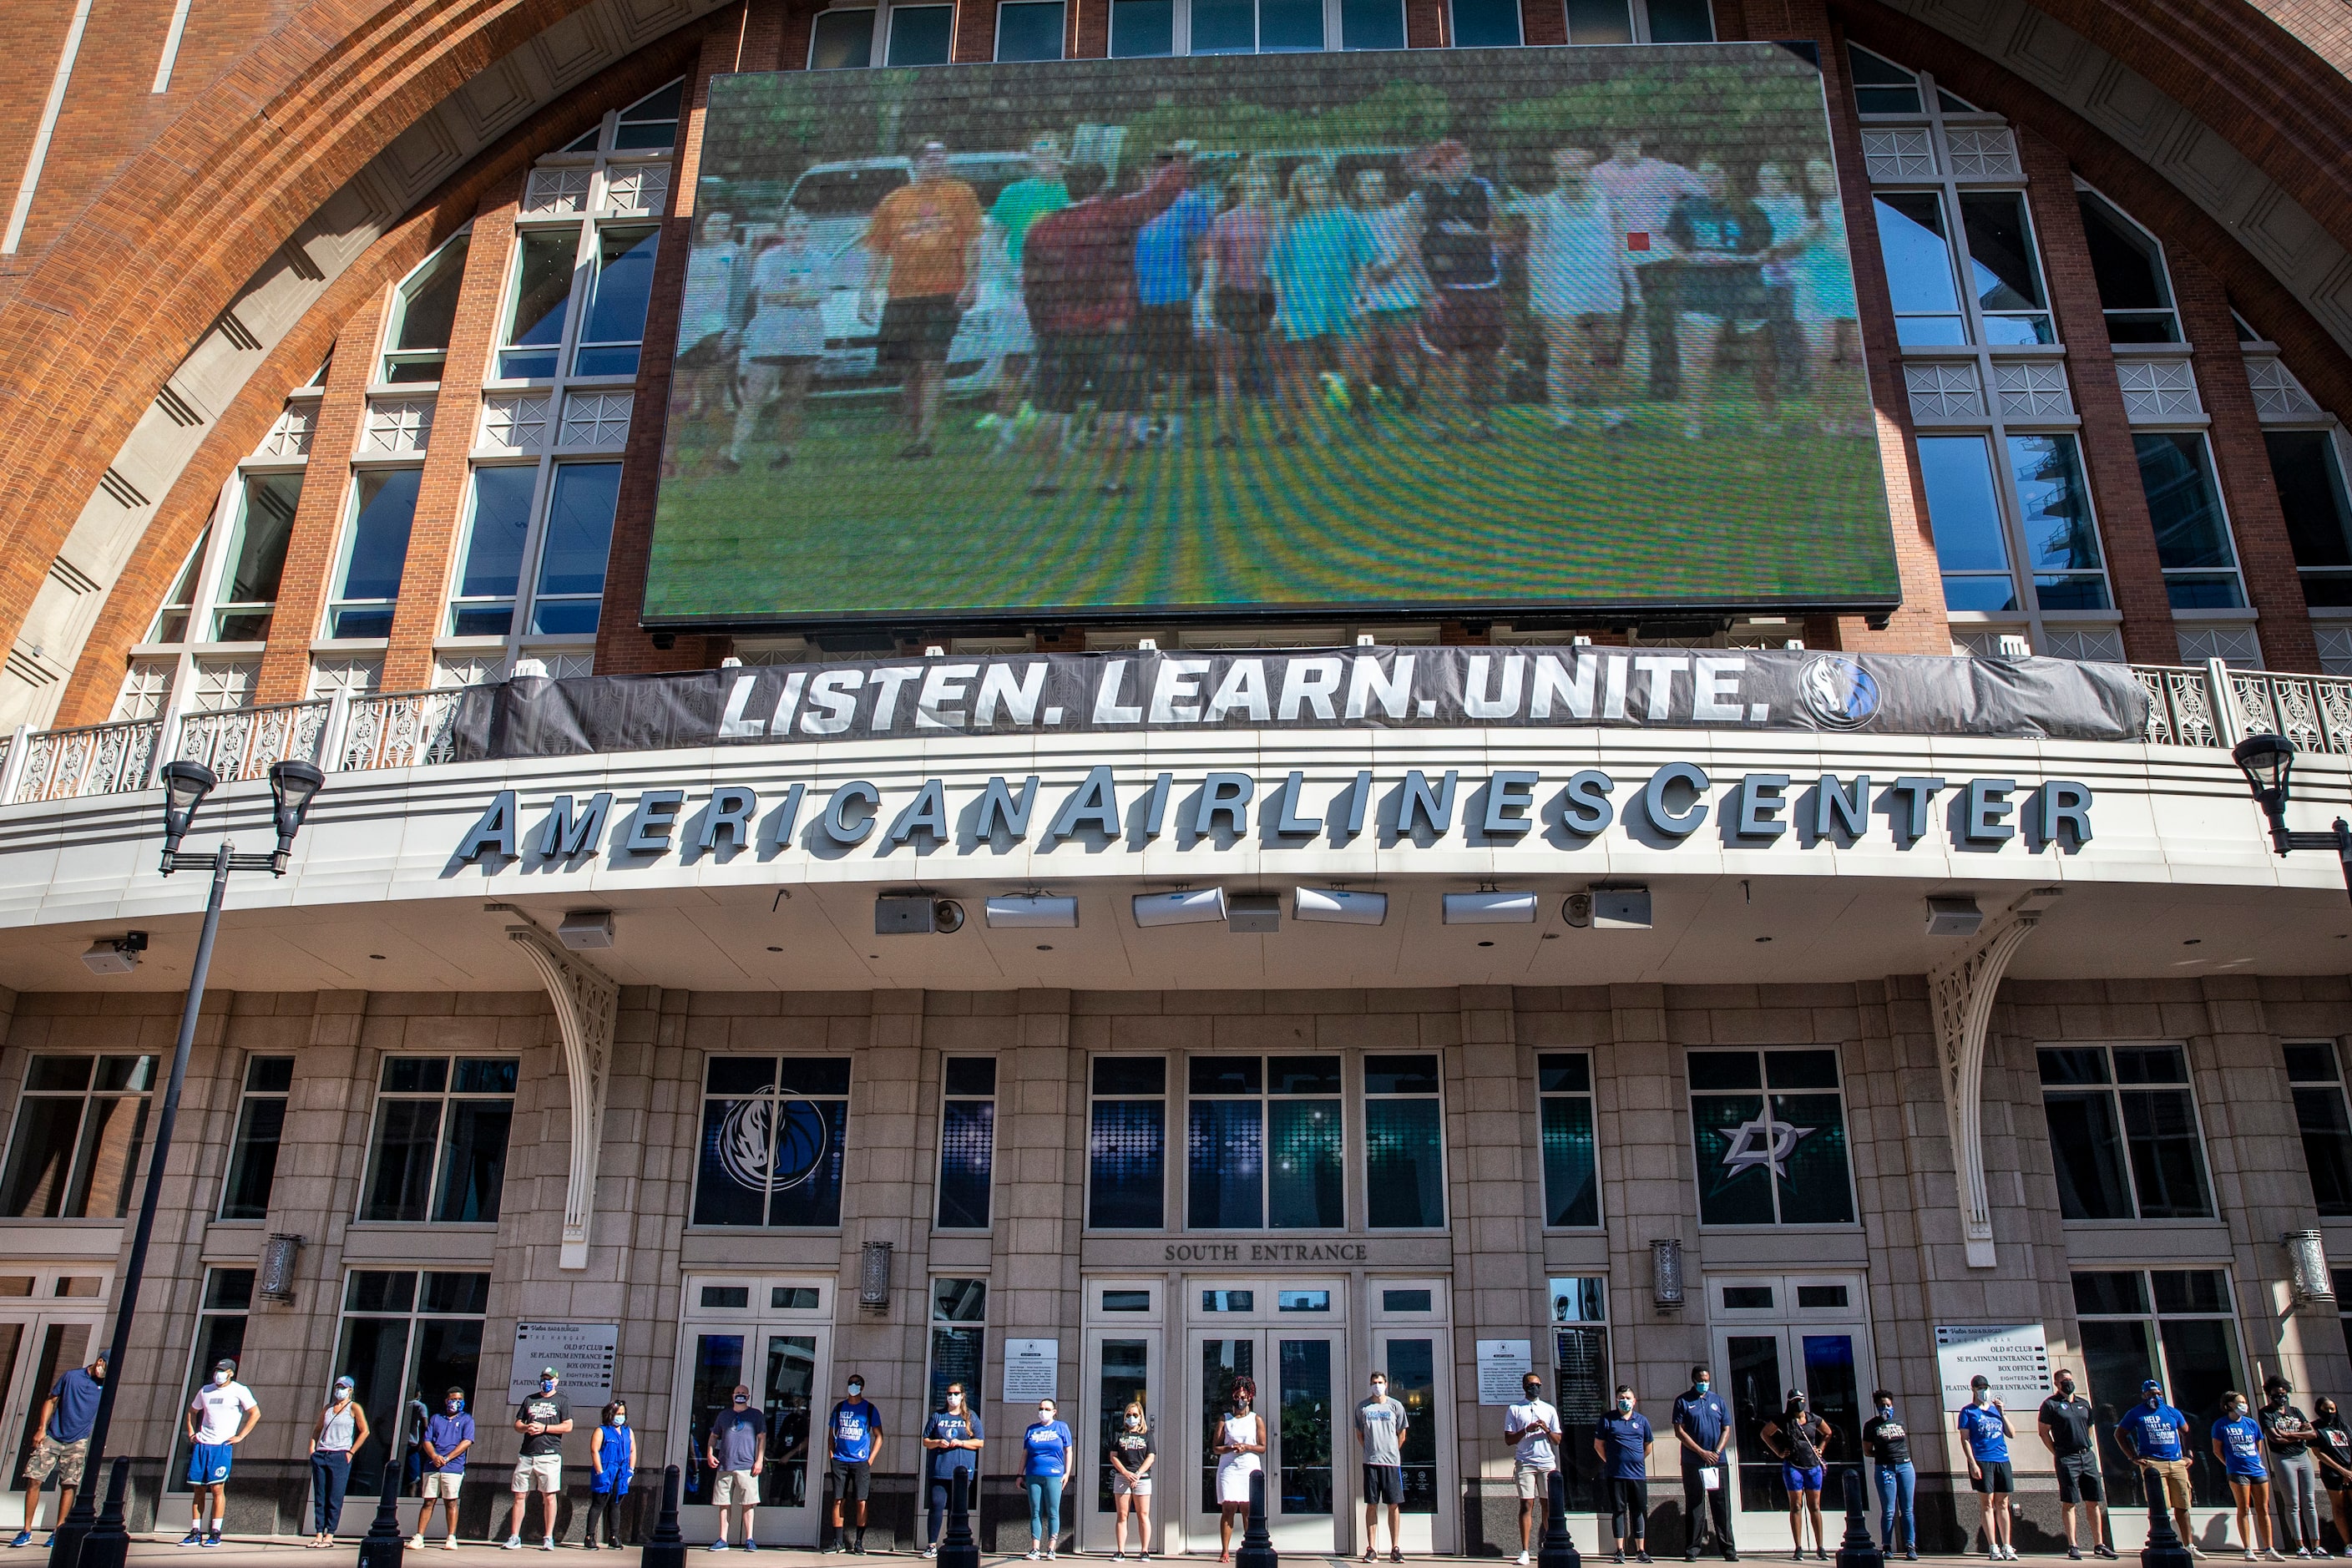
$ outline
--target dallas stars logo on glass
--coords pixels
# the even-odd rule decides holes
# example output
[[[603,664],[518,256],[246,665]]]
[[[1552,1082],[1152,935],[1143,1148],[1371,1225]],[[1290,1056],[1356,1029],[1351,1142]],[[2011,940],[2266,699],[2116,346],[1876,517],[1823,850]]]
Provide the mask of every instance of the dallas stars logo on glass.
[[[1774,1176],[1786,1181],[1789,1173],[1785,1163],[1802,1140],[1818,1130],[1812,1127],[1799,1127],[1772,1117],[1768,1110],[1727,1131],[1728,1143],[1721,1162],[1727,1179],[1756,1166],[1767,1167]]]
[[[1817,1047],[1761,1049],[1695,1048],[1686,1057],[1700,1222],[1711,1226],[1853,1223],[1854,1217],[1841,1075],[1836,1050]]]

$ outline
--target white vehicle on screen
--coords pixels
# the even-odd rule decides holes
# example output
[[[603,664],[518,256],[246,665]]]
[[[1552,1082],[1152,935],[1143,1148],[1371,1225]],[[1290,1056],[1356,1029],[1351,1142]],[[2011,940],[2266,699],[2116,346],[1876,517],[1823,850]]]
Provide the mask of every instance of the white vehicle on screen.
[[[825,351],[815,370],[812,392],[818,396],[895,391],[898,378],[877,368],[876,324],[860,318],[861,299],[871,258],[862,241],[874,211],[887,194],[912,183],[911,159],[897,155],[813,164],[795,180],[785,204],[810,218],[810,247],[826,262],[827,291],[823,309]],[[991,391],[1000,378],[1007,337],[1000,323],[1017,281],[996,247],[984,246],[974,304],[962,319],[949,349],[945,389],[950,395]],[[1029,175],[1030,163],[1022,152],[950,153],[950,176],[971,186],[984,213],[1005,185]]]

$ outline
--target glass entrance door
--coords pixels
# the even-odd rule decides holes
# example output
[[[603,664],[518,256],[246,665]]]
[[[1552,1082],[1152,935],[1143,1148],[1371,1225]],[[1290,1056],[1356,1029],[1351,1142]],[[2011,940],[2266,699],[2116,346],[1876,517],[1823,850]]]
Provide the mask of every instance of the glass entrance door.
[[[70,1368],[88,1364],[97,1349],[105,1310],[106,1275],[44,1271],[0,1276],[0,1462],[18,1487],[38,1424],[40,1408],[59,1374]],[[20,1489],[0,1495],[0,1524],[12,1531],[22,1527],[24,1495]],[[52,1482],[44,1507],[44,1521],[56,1518],[56,1491]]]
[[[1336,1549],[1335,1517],[1355,1489],[1343,1485],[1337,1379],[1345,1364],[1339,1335],[1274,1329],[1237,1329],[1230,1331],[1193,1332],[1189,1342],[1193,1404],[1188,1446],[1186,1549],[1205,1551],[1219,1540],[1215,1445],[1221,1440],[1235,1382],[1247,1377],[1256,1389],[1255,1411],[1263,1418],[1271,1450],[1264,1459],[1268,1531],[1277,1550],[1328,1552]]]
[[[1433,1331],[1422,1329],[1383,1329],[1375,1333],[1372,1365],[1388,1373],[1391,1396],[1404,1405],[1408,1428],[1401,1447],[1403,1494],[1400,1531],[1407,1552],[1423,1553],[1440,1551],[1438,1499],[1448,1492],[1440,1470],[1450,1434],[1444,1430],[1452,1405],[1442,1382],[1447,1369],[1444,1342]],[[1445,1523],[1445,1550],[1453,1549],[1451,1521]],[[1349,1454],[1355,1452],[1350,1414]],[[1352,1522],[1360,1531],[1360,1511]],[[1385,1521],[1380,1533],[1386,1542]]]
[[[1871,1359],[1859,1278],[1728,1278],[1710,1276],[1707,1281],[1715,1373],[1733,1407],[1735,1423],[1734,1508],[1742,1517],[1735,1530],[1741,1547],[1790,1548],[1782,1464],[1762,1439],[1765,1426],[1781,1422],[1789,1389],[1803,1389],[1812,1410],[1832,1427],[1822,1500],[1825,1520],[1843,1510],[1843,1473],[1862,1460],[1860,1437]]]
[[[1065,1510],[1075,1511],[1081,1551],[1108,1552],[1116,1547],[1115,1511],[1109,1456],[1114,1435],[1122,1430],[1128,1405],[1141,1403],[1157,1454],[1148,1473],[1154,1486],[1145,1511],[1151,1522],[1151,1535],[1143,1534],[1139,1520],[1130,1519],[1126,1551],[1160,1550],[1165,1510],[1181,1494],[1171,1479],[1182,1473],[1181,1453],[1170,1451],[1176,1429],[1166,1422],[1158,1389],[1159,1337],[1155,1329],[1089,1329],[1086,1343],[1085,1400],[1077,1427],[1081,1447],[1077,1479]]]
[[[685,1414],[680,1525],[689,1541],[705,1542],[717,1538],[716,1473],[703,1462],[713,1421],[730,1407],[735,1386],[749,1386],[753,1406],[763,1415],[768,1436],[753,1532],[763,1544],[812,1547],[817,1543],[825,1469],[822,1428],[829,1400],[829,1327],[822,1319],[820,1289],[809,1286],[698,1287],[689,1281],[689,1301],[703,1309],[689,1316],[715,1317],[723,1311],[747,1321],[685,1323],[675,1407]],[[768,1305],[765,1312],[752,1308],[754,1300]]]

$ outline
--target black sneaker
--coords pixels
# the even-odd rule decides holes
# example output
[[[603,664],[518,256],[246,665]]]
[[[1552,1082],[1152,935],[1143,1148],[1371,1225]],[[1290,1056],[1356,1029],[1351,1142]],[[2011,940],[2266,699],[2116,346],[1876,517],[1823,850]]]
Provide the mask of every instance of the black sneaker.
[[[1694,1562],[1697,1561],[1699,1554],[1697,1548],[1694,1546],[1685,1551],[1684,1561],[1688,1562]]]
[[[2081,1561],[2083,1555],[2079,1548],[2071,1544],[2067,1547],[2065,1555],[2071,1561]]]
[[[2095,1554],[2101,1559],[2111,1561],[2117,1560],[2118,1553],[2110,1546],[2103,1542],[2094,1548]]]
[[[1621,1550],[1614,1552],[1612,1558],[1612,1563],[1622,1563],[1626,1562],[1626,1554]]]
[[[1651,1556],[1645,1550],[1638,1551],[1635,1556],[1635,1563],[1646,1564],[1654,1562]]]

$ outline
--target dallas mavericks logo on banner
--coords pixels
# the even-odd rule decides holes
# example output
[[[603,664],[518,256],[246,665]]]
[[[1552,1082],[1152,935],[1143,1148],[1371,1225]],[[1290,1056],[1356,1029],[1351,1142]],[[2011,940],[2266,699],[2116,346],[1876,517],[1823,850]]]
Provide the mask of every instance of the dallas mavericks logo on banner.
[[[1853,658],[1827,656],[1813,659],[1799,680],[1799,697],[1806,710],[1825,727],[1835,730],[1853,730],[1867,724],[1878,712],[1882,697],[1876,679]]]

